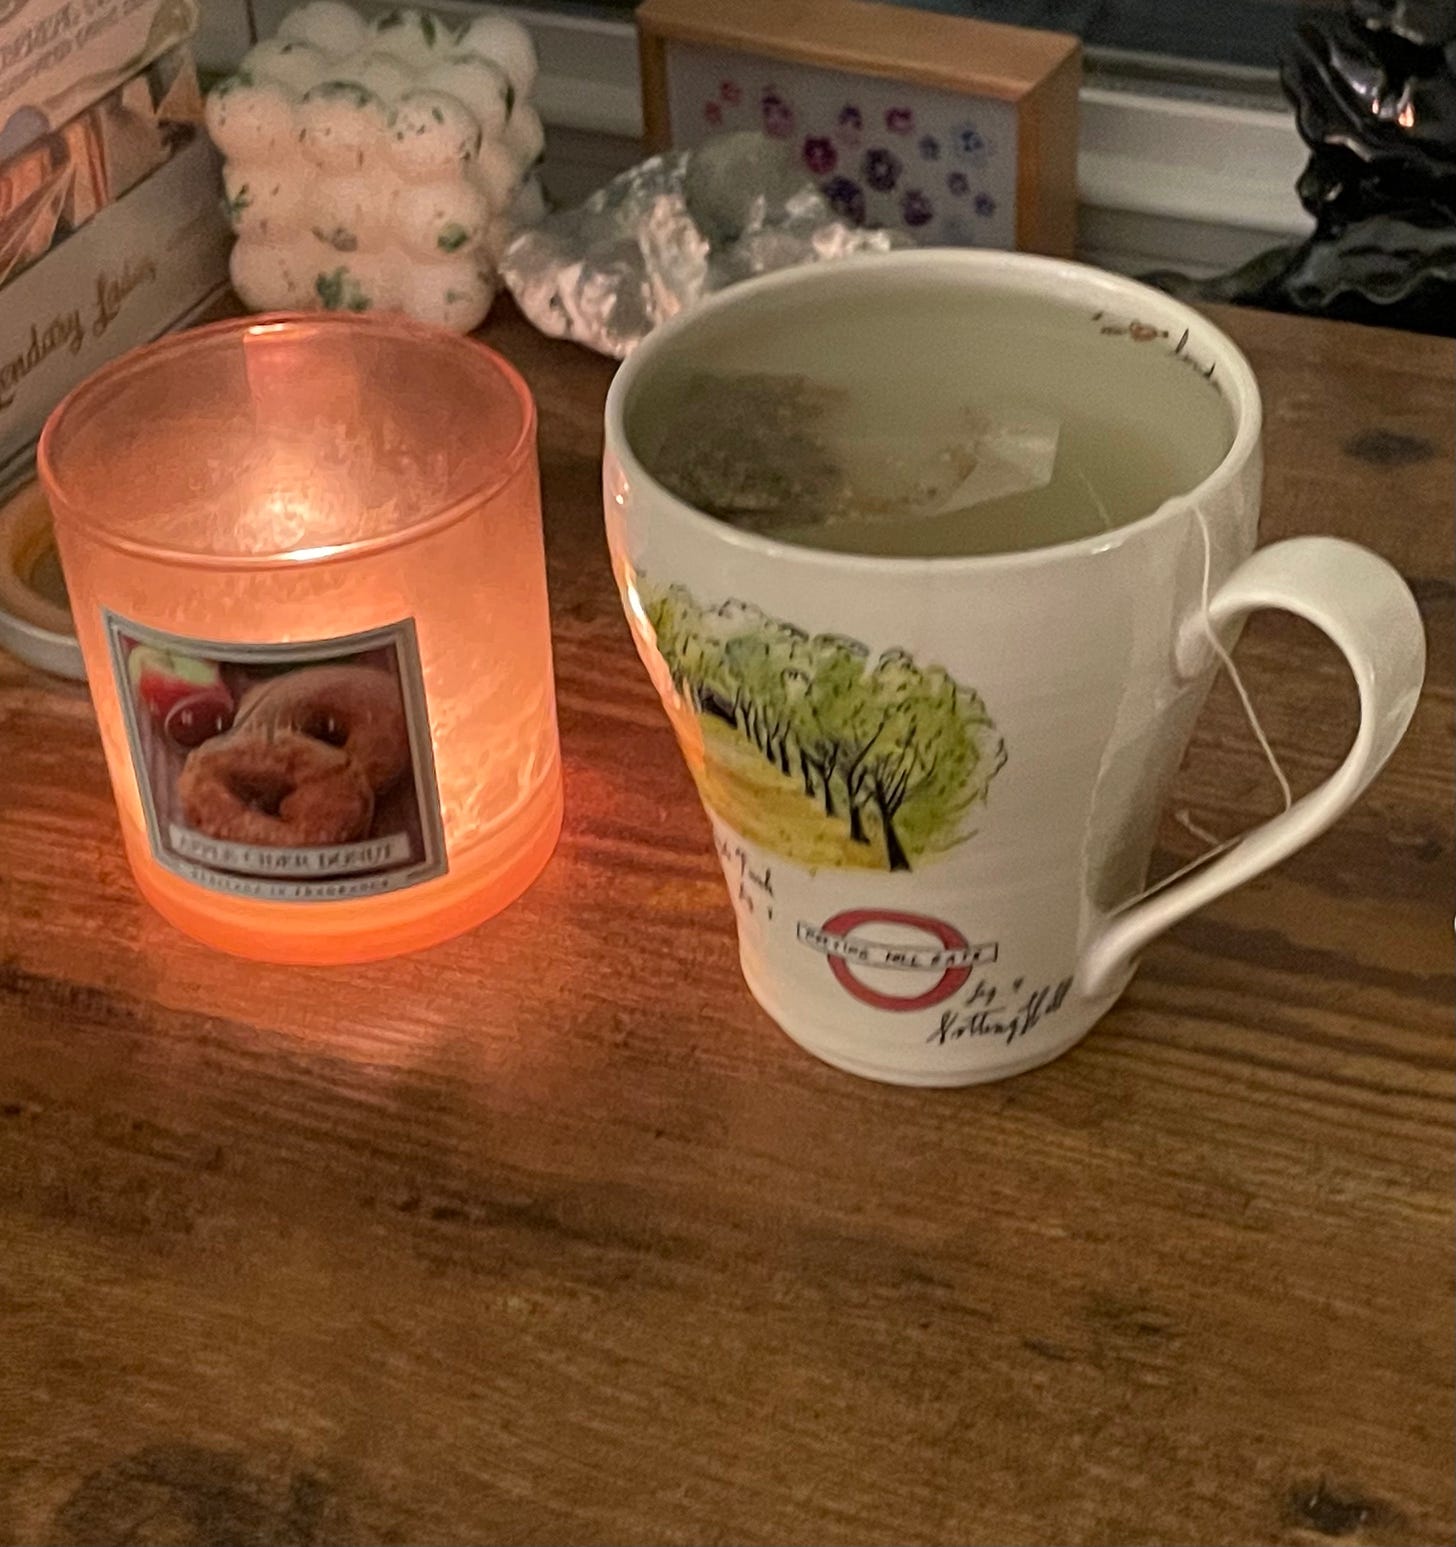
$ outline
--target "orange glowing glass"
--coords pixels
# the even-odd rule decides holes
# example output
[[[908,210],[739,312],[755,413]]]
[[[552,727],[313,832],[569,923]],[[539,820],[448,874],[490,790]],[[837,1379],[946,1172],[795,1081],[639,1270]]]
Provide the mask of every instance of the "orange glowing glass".
[[[222,949],[261,959],[313,963],[360,961],[418,948],[469,928],[516,899],[544,867],[559,834],[562,809],[532,398],[513,367],[479,343],[397,319],[315,316],[234,320],[169,338],[116,361],[86,381],[50,417],[39,456],[132,871],[145,897],[181,930]]]

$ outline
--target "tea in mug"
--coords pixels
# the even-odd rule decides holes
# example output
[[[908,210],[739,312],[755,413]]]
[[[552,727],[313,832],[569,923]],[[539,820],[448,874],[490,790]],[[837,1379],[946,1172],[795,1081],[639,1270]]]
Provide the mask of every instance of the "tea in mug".
[[[733,332],[665,355],[649,390],[629,410],[628,434],[647,471],[679,498],[708,514],[781,541],[849,553],[900,556],[980,555],[1036,549],[1090,537],[1137,520],[1206,478],[1225,456],[1233,439],[1228,409],[1201,371],[1164,334],[1103,324],[1083,311],[981,293],[962,300],[930,289],[899,291],[881,307],[845,307],[818,298],[765,308],[751,321],[738,313]]]

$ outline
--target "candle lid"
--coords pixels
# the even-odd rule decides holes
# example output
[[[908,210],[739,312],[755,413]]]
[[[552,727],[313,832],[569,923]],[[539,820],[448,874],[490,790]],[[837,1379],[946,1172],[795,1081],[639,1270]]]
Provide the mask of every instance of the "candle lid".
[[[11,493],[0,506],[0,646],[20,659],[43,670],[75,680],[85,680],[85,670],[76,636],[53,532],[49,505],[36,480],[30,480]]]

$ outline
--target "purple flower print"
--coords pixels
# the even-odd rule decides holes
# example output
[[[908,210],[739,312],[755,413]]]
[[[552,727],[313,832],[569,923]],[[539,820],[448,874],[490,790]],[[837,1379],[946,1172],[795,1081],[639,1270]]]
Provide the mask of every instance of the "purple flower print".
[[[710,100],[704,104],[704,117],[709,124],[716,126],[721,125],[723,121],[722,107],[718,101]]]
[[[949,173],[946,180],[947,189],[953,196],[964,197],[969,191],[969,180],[964,173],[957,171]]]
[[[952,142],[957,156],[961,159],[969,161],[974,165],[980,165],[985,159],[991,147],[974,124],[967,122],[956,127],[952,132]]]
[[[826,137],[814,136],[805,139],[802,152],[803,161],[810,172],[816,176],[826,176],[834,171],[838,160],[838,154],[831,140]]]
[[[849,147],[858,145],[863,124],[862,115],[858,107],[852,104],[847,104],[840,109],[837,118],[837,127],[835,135],[840,144]]]
[[[930,200],[923,192],[915,189],[907,189],[901,197],[901,215],[906,225],[913,228],[928,224],[933,219],[934,210]]]
[[[839,176],[830,180],[822,190],[831,207],[836,213],[857,224],[863,224],[866,216],[865,194],[858,184],[846,177]]]
[[[996,201],[990,194],[983,192],[977,195],[973,202],[973,207],[977,215],[988,218],[995,214],[997,207]]]
[[[861,171],[865,181],[871,189],[881,192],[888,192],[894,189],[902,170],[902,163],[890,150],[883,148],[871,148],[863,157]]]
[[[928,161],[938,160],[940,153],[940,142],[933,136],[928,134],[921,137],[918,143],[918,148],[921,158]]]
[[[788,102],[776,91],[771,88],[763,93],[760,102],[764,132],[774,138],[788,138],[793,134],[795,122],[794,111]]]
[[[885,126],[889,132],[900,135],[906,135],[912,132],[914,127],[914,116],[911,109],[904,107],[888,109],[885,115]]]
[[[741,100],[742,92],[740,87],[735,81],[725,80],[720,83],[719,94],[723,102],[735,107]]]

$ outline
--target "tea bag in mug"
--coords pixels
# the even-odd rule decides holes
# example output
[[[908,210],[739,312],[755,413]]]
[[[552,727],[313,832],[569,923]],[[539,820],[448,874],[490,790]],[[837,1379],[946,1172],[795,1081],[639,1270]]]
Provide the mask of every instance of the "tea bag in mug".
[[[1055,471],[1059,425],[1054,416],[1030,406],[958,408],[913,433],[888,433],[881,428],[875,403],[802,374],[699,372],[688,380],[674,411],[671,436],[654,461],[655,474],[680,499],[722,520],[769,535],[791,535],[802,541],[807,529],[935,517],[1048,486]]]

